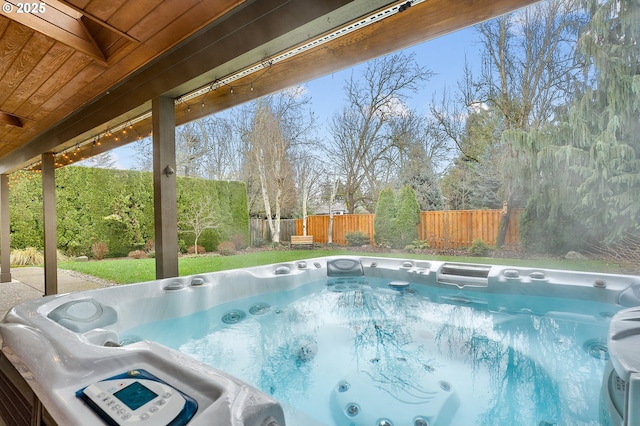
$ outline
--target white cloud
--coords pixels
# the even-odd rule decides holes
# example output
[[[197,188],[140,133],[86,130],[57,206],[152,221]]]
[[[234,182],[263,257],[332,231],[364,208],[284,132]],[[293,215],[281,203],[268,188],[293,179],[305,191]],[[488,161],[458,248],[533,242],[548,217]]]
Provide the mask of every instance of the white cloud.
[[[394,97],[393,97],[380,108],[379,113],[385,116],[398,117],[404,117],[409,116],[411,112],[408,106],[399,99]]]
[[[295,86],[285,89],[283,92],[287,94],[289,97],[294,98],[299,98],[305,96],[307,93],[307,87],[303,85],[297,85],[299,86]]]

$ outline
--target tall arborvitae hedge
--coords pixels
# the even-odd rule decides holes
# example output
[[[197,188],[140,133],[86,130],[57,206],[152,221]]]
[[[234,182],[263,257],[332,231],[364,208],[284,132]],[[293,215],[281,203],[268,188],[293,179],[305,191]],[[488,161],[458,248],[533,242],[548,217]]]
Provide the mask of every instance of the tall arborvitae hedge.
[[[107,257],[126,256],[130,251],[147,247],[154,239],[154,228],[152,175],[146,172],[126,171],[79,167],[66,167],[56,170],[57,236],[58,248],[69,255],[91,255],[91,245],[96,242],[106,242],[109,250]],[[189,213],[188,206],[200,199],[208,197],[214,200],[213,206],[221,217],[225,218],[221,227],[206,231],[197,242],[208,250],[215,250],[220,241],[231,240],[241,246],[249,241],[249,218],[245,185],[241,182],[209,181],[198,179],[177,177],[177,196],[179,216]],[[37,247],[41,249],[43,244],[41,180],[39,174],[28,172],[18,172],[11,175],[10,186],[11,248]],[[194,234],[187,232],[179,232],[181,250],[193,244]]]
[[[409,184],[401,189],[396,197],[392,189],[388,188],[381,191],[376,208],[374,220],[374,239],[377,245],[398,248],[402,248],[410,244],[418,238],[417,224],[420,222],[420,210],[415,191]]]
[[[381,191],[378,200],[376,207],[374,221],[374,240],[377,245],[388,246],[392,246],[395,238],[395,227],[394,225],[396,213],[395,195],[392,189],[386,188]]]
[[[401,249],[418,239],[418,233],[417,226],[420,222],[420,208],[416,197],[416,193],[410,185],[405,185],[399,192],[396,200],[395,237],[395,245]]]

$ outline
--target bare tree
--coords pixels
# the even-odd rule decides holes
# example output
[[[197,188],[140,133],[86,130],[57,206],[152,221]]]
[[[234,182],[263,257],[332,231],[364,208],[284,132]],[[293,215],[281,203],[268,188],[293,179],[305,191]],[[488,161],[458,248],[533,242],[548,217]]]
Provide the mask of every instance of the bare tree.
[[[370,210],[374,209],[379,180],[387,178],[389,170],[387,162],[393,157],[393,142],[388,136],[388,125],[392,117],[407,113],[407,109],[404,103],[409,92],[417,92],[422,83],[433,75],[430,71],[416,63],[412,55],[398,53],[370,62],[360,78],[351,77],[345,86],[347,105],[333,117],[331,128],[333,139],[327,150],[345,186],[345,201],[349,212],[353,213],[358,206],[362,206]]]
[[[338,185],[339,181],[335,172],[332,174],[332,178],[329,182],[330,186],[329,205],[329,214],[328,237],[328,245],[333,243],[332,235],[333,236],[334,209],[333,206],[334,206],[337,193]]]
[[[85,160],[77,164],[85,166],[99,168],[112,169],[117,166],[117,159],[112,153],[108,151],[101,154],[96,155]]]
[[[393,170],[394,180],[392,186],[398,190],[409,184],[415,192],[421,209],[426,210],[440,209],[442,205],[442,197],[434,165],[436,163],[443,168],[451,150],[447,139],[435,137],[428,126],[426,117],[409,112],[391,120],[389,135],[393,148],[388,168]]]
[[[520,11],[477,25],[482,49],[482,67],[479,75],[473,75],[468,66],[456,94],[446,94],[440,106],[432,107],[432,114],[440,130],[455,143],[459,151],[460,167],[473,170],[479,165],[488,170],[499,171],[502,196],[507,203],[507,211],[501,223],[497,244],[503,243],[513,207],[519,194],[524,200],[527,188],[514,186],[517,171],[512,160],[517,154],[502,139],[503,131],[512,129],[525,130],[538,128],[554,120],[559,107],[565,104],[574,91],[581,71],[575,60],[575,42],[579,32],[586,22],[586,15],[580,11],[580,0],[554,0],[540,3]],[[495,162],[494,165],[481,164],[486,161]],[[477,121],[469,123],[469,117]]]
[[[243,155],[243,148],[242,133],[237,129],[238,115],[238,111],[231,111],[230,113],[211,116],[197,122],[202,133],[207,134],[210,141],[209,147],[203,159],[205,173],[203,177],[212,180],[240,180],[242,167]]]
[[[308,100],[301,89],[294,88],[275,95],[262,98],[252,104],[250,113],[246,116],[251,118],[244,129],[245,147],[245,178],[249,183],[248,190],[253,191],[258,190],[264,207],[264,213],[268,222],[273,242],[280,242],[280,221],[284,206],[294,206],[296,198],[293,167],[292,162],[297,148],[307,142],[307,137],[313,125],[312,115],[305,115]]]
[[[176,165],[178,175],[190,177],[198,177],[204,173],[202,160],[209,151],[211,143],[208,132],[204,131],[202,124],[202,120],[195,120],[177,128],[176,131]]]
[[[580,70],[575,58],[576,39],[580,30],[586,23],[586,15],[580,12],[580,2],[576,0],[557,0],[538,4],[507,16],[483,23],[477,27],[482,39],[484,64],[479,84],[485,99],[502,117],[504,130],[516,129],[521,130],[537,129],[554,119],[555,108],[567,102],[567,97],[573,94]],[[506,214],[502,218],[496,243],[499,247],[503,244],[517,193],[527,189],[515,186],[517,171],[509,166],[515,162],[508,160],[516,155],[512,150],[506,149],[505,174],[502,188],[507,206]]]
[[[151,138],[147,137],[133,143],[133,148],[135,152],[136,168],[137,170],[151,172],[153,169],[152,142]]]
[[[209,116],[185,124],[176,128],[176,151],[177,173],[182,176],[197,177],[213,180],[236,180],[240,179],[243,155],[241,133],[236,128],[235,124],[236,116],[232,114],[226,115]],[[138,170],[151,171],[153,163],[151,145],[151,141],[147,138],[135,143],[137,166]]]
[[[214,203],[211,197],[198,198],[195,202],[189,204],[187,209],[184,213],[179,223],[181,226],[181,231],[195,234],[194,244],[195,250],[195,254],[198,254],[198,241],[203,232],[209,229],[216,229],[222,226],[223,222],[222,218],[216,213]]]
[[[315,200],[316,202],[320,201],[313,195],[319,193],[319,186],[324,173],[324,165],[314,152],[313,145],[310,146],[306,146],[296,154],[293,166],[296,178],[295,180],[298,187],[301,208],[301,212],[303,220],[303,235],[307,235],[307,220],[309,203]]]

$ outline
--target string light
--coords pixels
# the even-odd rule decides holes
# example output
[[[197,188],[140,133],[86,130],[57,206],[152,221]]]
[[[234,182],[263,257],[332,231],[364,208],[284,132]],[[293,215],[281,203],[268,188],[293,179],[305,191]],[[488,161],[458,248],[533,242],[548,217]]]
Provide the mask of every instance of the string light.
[[[315,48],[372,24],[381,21],[397,12],[401,12],[408,7],[406,3],[402,5],[396,4],[380,10],[345,25],[331,32],[270,57],[266,57],[258,63],[222,78],[218,78],[207,85],[178,97],[174,102],[177,104],[185,102],[187,112],[191,112],[191,107],[187,102],[216,90],[224,85],[229,86],[229,94],[234,94],[234,87],[230,84],[236,81],[262,70],[263,72],[250,83],[250,92],[254,92],[254,84],[275,64],[288,59]],[[122,131],[123,136],[127,134],[126,128],[134,130],[133,124],[143,121],[151,117],[151,111],[148,111],[113,128],[108,127],[106,131],[78,144],[78,147],[83,147],[92,143],[94,147],[100,145],[100,139],[113,136],[113,132]],[[414,6],[426,0],[412,0],[409,4]],[[138,140],[142,139],[140,134],[136,131]],[[204,98],[201,103],[202,107],[206,106]],[[115,142],[121,139],[115,136]],[[34,167],[40,163],[35,163],[30,167]],[[152,135],[151,130],[148,135]]]

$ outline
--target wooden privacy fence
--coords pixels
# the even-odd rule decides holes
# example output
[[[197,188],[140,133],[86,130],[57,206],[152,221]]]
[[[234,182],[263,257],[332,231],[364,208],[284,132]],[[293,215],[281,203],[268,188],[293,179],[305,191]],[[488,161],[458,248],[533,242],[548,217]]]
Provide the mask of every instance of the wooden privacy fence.
[[[259,239],[262,243],[271,241],[271,234],[270,229],[266,220],[259,218],[250,218],[250,237],[251,245],[254,245]],[[296,234],[296,219],[284,219],[280,221],[280,241],[290,241],[290,237]]]
[[[333,228],[333,244],[347,245],[347,241],[345,237],[346,233],[360,231],[366,234],[370,237],[370,244],[373,244],[374,226],[374,214],[349,214],[345,215],[334,215]],[[307,235],[313,235],[316,243],[328,243],[329,215],[320,215],[318,216],[308,216],[307,227]],[[303,223],[302,219],[296,219],[296,235],[303,235]]]
[[[421,212],[421,219],[418,229],[419,239],[429,241],[430,247],[437,248],[450,248],[469,247],[474,239],[480,239],[490,245],[495,245],[497,238],[500,221],[504,210],[458,210],[456,211],[435,211]],[[505,239],[505,245],[513,245],[519,243],[518,221],[521,210],[516,210],[512,212]]]
[[[500,221],[504,210],[457,210],[455,211],[431,211],[421,212],[420,221],[418,228],[418,238],[429,242],[431,248],[450,248],[469,247],[474,239],[480,239],[490,245],[494,245],[497,238]],[[345,236],[348,232],[360,231],[368,235],[372,245],[374,234],[374,214],[355,214],[353,215],[335,215],[333,226],[333,243],[343,245],[348,243]],[[328,243],[329,215],[309,216],[307,222],[307,235],[314,235],[314,241],[320,243]],[[513,210],[505,240],[505,245],[513,245],[519,243],[518,220],[521,210]],[[302,235],[303,224],[301,219],[296,219],[296,235]]]

